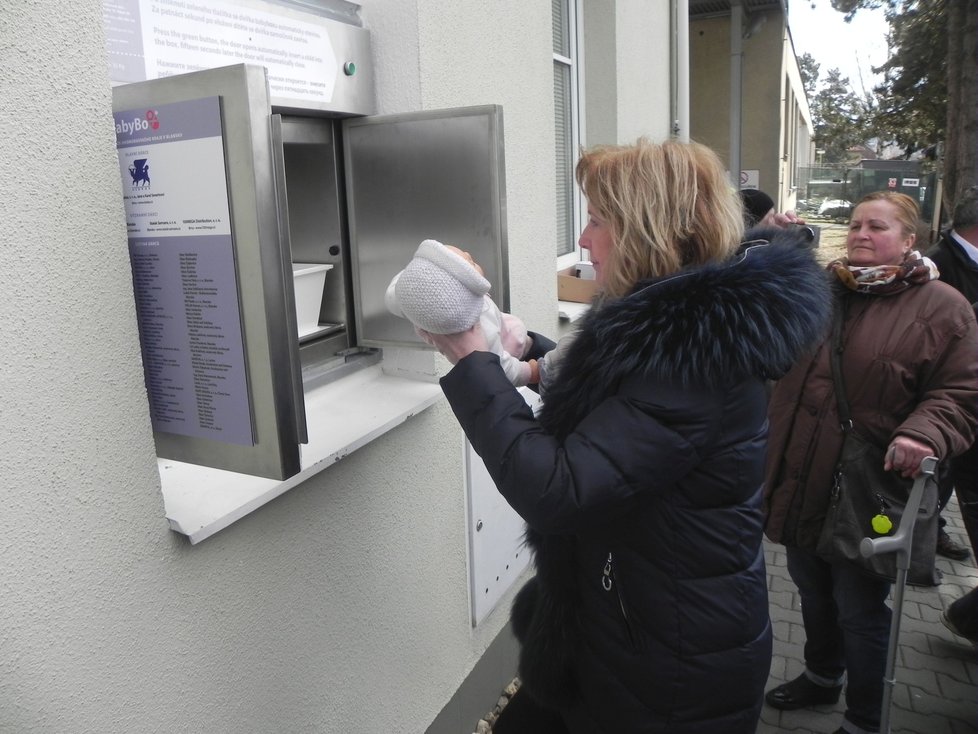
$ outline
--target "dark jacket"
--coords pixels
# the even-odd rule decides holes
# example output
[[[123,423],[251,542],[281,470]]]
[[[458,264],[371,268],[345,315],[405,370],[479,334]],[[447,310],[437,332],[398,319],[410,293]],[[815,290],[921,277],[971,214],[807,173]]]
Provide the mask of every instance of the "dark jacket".
[[[842,371],[855,429],[882,448],[899,434],[930,444],[939,460],[962,453],[971,444],[975,429],[975,406],[978,383],[978,326],[969,303],[949,286],[936,280],[889,296],[857,294],[836,286],[836,299],[845,305]],[[771,402],[771,435],[766,485],[768,516],[766,533],[772,541],[814,550],[824,521],[842,440],[827,344],[802,360],[774,387]]]
[[[940,272],[940,280],[947,283],[959,291],[972,305],[978,316],[978,263],[967,254],[960,244],[951,237],[950,230],[945,230],[933,247],[927,254],[936,264]],[[971,487],[978,491],[978,444],[974,443],[967,451],[953,458],[950,466],[943,465],[940,480],[940,500],[943,506],[949,499],[955,487]],[[967,522],[966,524],[973,549],[978,556],[978,543],[975,538],[976,530]],[[957,500],[962,504],[962,497]]]
[[[771,642],[762,541],[761,485],[767,432],[765,379],[781,375],[822,331],[829,301],[824,278],[809,252],[782,245],[762,245],[728,261],[640,284],[630,295],[593,309],[583,320],[537,420],[503,374],[494,355],[478,351],[461,360],[440,383],[460,423],[505,498],[526,521],[538,573],[514,602],[513,627],[522,644],[520,670],[526,692],[563,713],[573,732],[704,734],[754,732],[770,664]]]
[[[961,293],[969,303],[978,302],[978,265],[951,236],[949,231],[944,231],[934,246],[927,254],[935,263],[940,273],[940,280],[949,284]]]

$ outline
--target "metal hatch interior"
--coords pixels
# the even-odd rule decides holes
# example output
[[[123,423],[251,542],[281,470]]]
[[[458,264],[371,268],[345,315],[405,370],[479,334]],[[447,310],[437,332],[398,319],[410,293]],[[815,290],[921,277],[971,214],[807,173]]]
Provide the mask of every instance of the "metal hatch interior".
[[[384,305],[384,294],[393,276],[408,263],[421,240],[430,238],[457,245],[471,253],[493,285],[493,298],[505,309],[509,302],[505,224],[505,189],[501,107],[493,105],[338,120],[290,115],[272,121],[280,127],[290,248],[293,262],[330,264],[320,312],[320,330],[300,340],[301,363],[306,387],[343,376],[363,354],[394,347],[427,348],[409,322],[390,313]]]
[[[491,296],[505,312],[509,307],[502,108],[498,105],[481,106],[342,120],[342,127],[347,201],[357,344],[368,347],[425,347],[410,323],[387,312],[383,297],[392,278],[406,265],[422,240],[433,239],[465,249],[481,265],[492,287]]]

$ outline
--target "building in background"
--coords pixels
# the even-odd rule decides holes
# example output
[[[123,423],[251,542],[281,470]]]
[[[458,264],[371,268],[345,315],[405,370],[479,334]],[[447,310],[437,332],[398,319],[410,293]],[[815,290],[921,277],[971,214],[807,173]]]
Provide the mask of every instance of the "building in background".
[[[787,20],[785,0],[689,0],[690,90],[691,138],[716,149],[727,163],[741,172],[741,188],[758,188],[771,195],[780,211],[795,208],[799,185],[798,168],[811,166],[814,158],[813,127]]]

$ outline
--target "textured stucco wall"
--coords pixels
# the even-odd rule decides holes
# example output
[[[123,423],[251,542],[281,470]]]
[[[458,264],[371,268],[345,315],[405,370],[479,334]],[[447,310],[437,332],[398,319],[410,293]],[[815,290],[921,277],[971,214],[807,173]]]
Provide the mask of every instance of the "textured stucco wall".
[[[171,732],[423,732],[506,622],[510,598],[477,630],[470,629],[467,592],[461,433],[443,402],[197,546],[166,530],[139,354],[101,26],[101,1],[79,0],[68,14],[38,0],[21,0],[0,12],[0,283],[3,345],[0,349],[0,473],[3,483],[0,546],[0,733]],[[509,246],[513,308],[535,329],[555,332],[551,29],[549,4],[507,0],[364,0],[363,18],[373,34],[380,113],[491,103],[504,106]]]
[[[617,58],[615,0],[590,0],[582,5],[583,23],[586,30],[584,37],[583,61],[585,81],[586,110],[585,119],[585,145],[590,145],[618,143],[618,90],[615,82]]]
[[[4,347],[0,352],[4,503],[0,519],[0,732],[188,731],[205,732],[338,732],[423,731],[506,621],[508,602],[474,633],[468,622],[461,435],[448,408],[442,403],[196,547],[166,529],[140,363],[101,29],[101,2],[87,0],[73,5],[70,19],[39,2],[22,2],[0,14],[0,166],[4,211],[0,239]],[[519,2],[485,4],[377,1],[363,4],[377,53],[380,112],[495,102],[505,107],[514,301],[535,327],[552,332],[555,319],[552,267],[541,277],[552,249],[552,187],[544,171],[552,167],[549,9],[527,14]]]
[[[670,93],[670,52],[669,0],[616,0],[617,77],[619,93],[617,134],[619,142],[630,143],[640,136],[647,136],[658,141],[666,139],[670,133],[669,105]]]
[[[586,145],[627,144],[644,135],[658,141],[670,135],[670,33],[668,0],[588,0],[583,7],[586,116]]]

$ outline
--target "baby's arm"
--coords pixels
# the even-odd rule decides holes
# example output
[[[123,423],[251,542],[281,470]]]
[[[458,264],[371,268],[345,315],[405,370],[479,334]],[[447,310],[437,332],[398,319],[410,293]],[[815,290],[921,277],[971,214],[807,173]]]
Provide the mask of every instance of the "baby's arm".
[[[514,315],[500,311],[500,334],[503,348],[510,354],[520,359],[525,357],[532,342],[528,335],[526,327],[523,321]]]
[[[499,356],[501,365],[507,378],[515,387],[519,387],[531,384],[536,384],[539,379],[539,373],[536,360],[522,361],[514,357],[504,350],[498,352],[491,350]]]
[[[535,383],[537,379],[536,362],[526,362],[519,360],[530,341],[522,322],[515,317],[501,312],[487,296],[480,321],[490,351],[499,357],[501,365],[508,380],[517,387]],[[507,347],[507,343],[517,351],[516,356]]]

